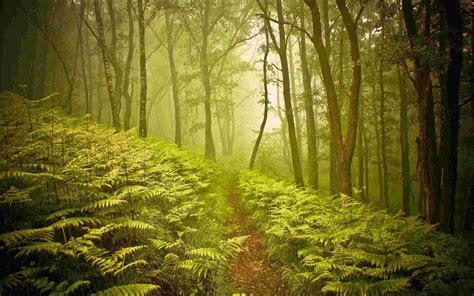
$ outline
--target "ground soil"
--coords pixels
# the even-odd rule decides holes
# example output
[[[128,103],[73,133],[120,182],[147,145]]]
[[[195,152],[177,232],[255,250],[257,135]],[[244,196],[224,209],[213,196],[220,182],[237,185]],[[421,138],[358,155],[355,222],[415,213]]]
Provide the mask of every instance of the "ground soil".
[[[248,295],[287,295],[284,291],[284,286],[281,280],[281,271],[275,262],[270,261],[268,253],[265,249],[261,236],[256,225],[250,218],[248,213],[244,207],[235,186],[230,186],[228,193],[229,203],[233,211],[231,220],[232,236],[241,236],[248,235],[249,237],[243,247],[243,250],[236,259],[232,260],[231,264],[233,279],[233,287],[236,294],[242,293]]]

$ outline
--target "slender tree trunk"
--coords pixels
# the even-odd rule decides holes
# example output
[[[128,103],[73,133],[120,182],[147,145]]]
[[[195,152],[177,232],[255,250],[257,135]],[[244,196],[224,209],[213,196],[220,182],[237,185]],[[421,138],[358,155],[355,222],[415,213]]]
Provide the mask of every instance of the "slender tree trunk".
[[[84,52],[84,46],[82,30],[82,21],[79,21],[78,35],[79,41],[80,56],[81,62],[81,67],[83,79],[84,89],[85,108],[85,112],[86,114],[90,114],[90,105],[89,94],[86,70]],[[80,0],[80,18],[84,20],[85,10],[85,5],[84,0]]]
[[[301,122],[299,110],[297,94],[296,85],[296,79],[294,63],[293,48],[293,42],[290,35],[287,40],[288,46],[288,59],[289,67],[291,96],[292,100],[292,105],[294,112],[296,135],[299,156],[301,161],[303,164],[302,140]]]
[[[211,99],[211,93],[212,91],[210,81],[210,74],[208,56],[208,50],[209,24],[210,9],[212,4],[210,0],[205,0],[205,3],[202,28],[202,41],[200,57],[201,74],[201,78],[205,93],[205,99],[204,103],[205,111],[205,156],[207,159],[216,160],[215,151],[215,147],[212,132],[212,122]]]
[[[281,129],[280,127],[281,134],[281,138],[283,145],[283,155],[285,162],[287,165],[289,169],[289,171],[293,172],[293,168],[290,159],[288,151],[289,151],[289,147],[287,133],[287,126],[286,121],[283,114],[281,105],[280,101],[281,93],[280,89],[280,85],[277,81],[277,114],[280,120],[281,124]]]
[[[112,123],[116,120],[113,118],[117,117],[120,124],[121,101],[123,82],[123,71],[120,63],[117,56],[117,34],[115,16],[115,12],[113,4],[115,2],[111,0],[106,0],[110,22],[111,42],[110,49],[108,52],[110,55],[110,62],[113,68],[115,75],[115,83],[113,91],[114,95],[114,99],[115,105],[114,110],[111,109]],[[105,45],[105,38],[104,43]],[[116,114],[113,113],[116,112]]]
[[[93,86],[92,71],[91,56],[92,54],[90,48],[89,36],[87,33],[85,38],[86,42],[87,58],[88,62],[88,68],[89,84],[89,88],[88,86],[89,92],[89,102],[90,114],[93,114]]]
[[[357,145],[358,159],[358,185],[360,192],[360,199],[362,202],[366,202],[366,193],[364,187],[364,152],[363,145],[364,123],[364,105],[362,101],[361,101],[359,121],[359,125]]]
[[[101,60],[101,56],[99,53],[98,58],[98,70],[97,89],[97,99],[98,105],[97,122],[100,123],[101,123],[102,119],[102,106],[101,89],[101,85],[100,81],[101,81],[103,76],[102,72],[103,64]]]
[[[402,210],[406,216],[410,216],[410,209],[411,183],[409,153],[408,116],[408,103],[406,79],[402,74],[399,67],[397,67],[399,89],[400,103],[400,139],[401,151],[402,173]]]
[[[167,49],[171,75],[172,85],[172,90],[174,107],[175,123],[175,143],[178,147],[182,147],[181,122],[181,114],[179,97],[178,90],[178,74],[176,68],[174,56],[174,46],[173,25],[173,21],[171,18],[169,9],[165,9],[165,20],[167,35]]]
[[[139,135],[142,139],[147,137],[146,110],[147,96],[147,77],[146,66],[145,43],[145,26],[144,11],[143,0],[138,0],[138,12],[139,34],[140,60],[140,75],[141,79],[140,102],[140,110],[139,131]]]
[[[105,42],[104,31],[103,23],[100,11],[99,2],[98,0],[94,0],[95,13],[96,17],[97,27],[99,42],[99,48],[101,49],[102,61],[104,65],[104,71],[106,80],[106,84],[109,96],[110,106],[111,111],[112,115],[112,119],[113,127],[117,130],[115,131],[120,131],[121,126],[118,107],[116,101],[114,94],[114,86],[111,72],[109,56],[107,54],[106,46]]]
[[[319,189],[318,162],[317,156],[316,135],[316,126],[313,105],[313,97],[311,83],[306,51],[306,37],[304,32],[300,31],[299,38],[299,48],[303,78],[304,96],[304,101],[306,117],[307,138],[308,160],[308,178],[309,186],[316,190]],[[300,27],[305,28],[304,8],[304,4],[303,0],[299,0],[299,7]]]
[[[386,109],[385,104],[386,99],[385,94],[384,86],[383,69],[383,65],[381,61],[379,72],[380,96],[380,151],[382,167],[382,185],[381,199],[383,203],[384,208],[389,209],[388,190],[388,176],[387,153],[387,139],[385,121],[385,113]]]
[[[363,126],[362,127],[364,143],[364,149],[365,155],[364,159],[365,169],[365,199],[368,203],[369,201],[370,192],[369,181],[369,149],[368,144],[367,133]]]
[[[433,89],[430,81],[428,89],[428,93],[426,109],[426,139],[427,145],[426,149],[428,157],[427,163],[430,173],[435,196],[432,215],[432,220],[435,224],[439,222],[440,215],[440,177],[441,179],[440,161],[437,146],[436,126],[434,110],[434,102]]]
[[[127,4],[128,28],[128,51],[126,60],[124,73],[123,86],[122,90],[125,100],[124,125],[124,130],[129,130],[131,127],[132,103],[132,96],[129,90],[130,82],[130,73],[134,50],[134,26],[132,0],[127,0]]]
[[[357,33],[357,26],[349,12],[344,0],[336,0],[337,6],[341,14],[343,22],[349,36],[352,67],[352,79],[348,110],[348,122],[345,140],[343,139],[339,107],[338,109],[337,98],[333,77],[331,71],[327,50],[322,41],[321,18],[317,1],[313,0],[304,0],[311,10],[313,23],[313,42],[319,57],[322,76],[327,96],[329,118],[332,138],[334,139],[337,145],[339,183],[341,192],[352,197],[351,165],[355,147],[359,110],[358,111],[361,80],[361,71],[359,47]]]
[[[272,34],[273,41],[278,47],[278,53],[280,58],[281,64],[283,83],[283,89],[286,117],[287,121],[291,154],[295,183],[299,186],[304,186],[303,176],[301,167],[300,156],[298,150],[295,125],[293,113],[293,108],[291,100],[290,77],[287,56],[287,42],[285,32],[283,12],[282,2],[281,0],[277,0],[277,12],[279,24],[278,26],[279,36],[279,41],[278,43]],[[267,19],[267,30],[271,31],[271,27]]]
[[[252,169],[254,168],[255,162],[257,155],[259,146],[263,136],[268,116],[269,103],[268,94],[268,79],[267,75],[269,48],[269,43],[268,28],[265,28],[265,47],[263,63],[262,68],[263,66],[263,75],[264,97],[264,107],[263,118],[260,127],[259,133],[253,149],[252,155],[251,156],[249,168]]]
[[[377,162],[378,190],[378,200],[382,205],[383,203],[383,171],[382,166],[381,147],[379,123],[378,124],[377,116],[374,116],[374,124],[376,143],[376,156]],[[373,105],[373,114],[376,115],[377,113],[376,101],[374,98]]]

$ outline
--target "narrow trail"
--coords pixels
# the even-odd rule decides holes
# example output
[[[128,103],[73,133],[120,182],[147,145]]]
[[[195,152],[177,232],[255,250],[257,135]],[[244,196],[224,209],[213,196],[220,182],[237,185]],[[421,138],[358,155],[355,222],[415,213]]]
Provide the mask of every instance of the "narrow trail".
[[[228,190],[229,203],[233,211],[231,222],[232,230],[232,236],[241,236],[248,235],[249,237],[243,247],[243,250],[236,259],[231,262],[233,278],[233,286],[235,293],[243,293],[254,296],[261,295],[285,295],[280,278],[279,269],[275,263],[270,262],[268,254],[263,245],[262,239],[255,224],[251,220],[248,213],[241,203],[240,197],[235,187],[235,182],[232,182]]]

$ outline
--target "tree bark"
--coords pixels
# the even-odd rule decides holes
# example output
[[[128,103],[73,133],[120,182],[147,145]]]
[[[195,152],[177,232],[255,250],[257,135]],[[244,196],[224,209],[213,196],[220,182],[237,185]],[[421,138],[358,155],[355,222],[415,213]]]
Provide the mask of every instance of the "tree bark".
[[[141,79],[140,100],[139,128],[139,135],[142,139],[147,137],[146,110],[147,96],[147,77],[146,66],[145,43],[145,28],[144,11],[143,0],[138,0],[138,12],[139,34],[140,62],[140,75]]]
[[[132,10],[133,9],[131,0],[127,0],[127,5],[128,27],[128,51],[126,60],[124,73],[123,86],[122,90],[125,100],[124,125],[124,130],[129,130],[131,127],[132,103],[132,96],[129,91],[130,81],[130,73],[133,56],[134,50],[134,24]]]
[[[295,124],[297,144],[298,148],[298,152],[300,156],[301,165],[303,166],[304,160],[303,161],[302,142],[302,136],[301,125],[302,127],[300,116],[296,86],[296,77],[294,63],[293,46],[293,42],[290,34],[287,39],[288,49],[288,60],[289,66],[291,97],[292,101],[292,105],[294,113]]]
[[[173,21],[171,18],[169,9],[165,9],[165,22],[167,34],[167,44],[168,58],[170,67],[172,86],[172,91],[174,107],[175,127],[175,143],[178,147],[182,147],[181,122],[181,114],[179,97],[178,90],[178,74],[176,68],[174,54],[174,46],[173,25]]]
[[[251,170],[254,168],[255,162],[257,155],[259,146],[263,136],[268,116],[269,103],[268,94],[268,79],[267,74],[269,49],[268,28],[265,28],[265,47],[263,63],[262,68],[263,66],[263,75],[264,97],[264,107],[263,118],[260,126],[259,133],[254,146],[250,161],[249,167]]]
[[[400,102],[400,141],[401,151],[402,173],[402,210],[406,216],[410,216],[410,199],[411,191],[410,170],[409,151],[408,118],[408,100],[406,88],[406,78],[402,74],[399,67],[397,67],[398,79]]]
[[[79,24],[78,32],[79,44],[80,51],[81,67],[84,87],[85,111],[86,114],[90,114],[90,105],[89,94],[86,70],[84,52],[84,45],[82,31],[82,21],[80,21]],[[80,18],[84,20],[85,10],[85,5],[84,0],[80,0]]]
[[[381,43],[380,50],[381,54],[379,68],[379,75],[380,97],[380,130],[382,170],[383,177],[382,180],[382,196],[383,204],[384,208],[389,209],[388,186],[388,175],[387,152],[387,145],[386,124],[385,120],[386,104],[385,88],[384,79],[384,71],[383,54],[385,49],[384,45],[385,29],[385,18],[384,3],[385,2],[381,1],[381,10],[380,14],[381,22]]]
[[[119,109],[117,105],[116,98],[114,95],[114,83],[112,77],[110,65],[110,61],[106,48],[105,40],[103,23],[102,19],[98,0],[94,0],[95,13],[96,17],[98,36],[99,47],[101,50],[102,59],[104,67],[104,71],[106,80],[106,84],[109,96],[110,106],[112,118],[112,122],[113,126],[117,132],[120,131],[121,126],[119,114]]]
[[[285,32],[283,12],[282,2],[281,0],[277,0],[277,6],[279,41],[277,42],[275,37],[271,35],[274,43],[278,49],[278,53],[280,58],[283,82],[283,91],[285,107],[285,113],[287,121],[292,163],[295,182],[298,186],[304,186],[303,176],[301,166],[300,157],[298,149],[296,133],[291,95],[289,70],[287,56],[287,42]],[[271,27],[267,19],[267,29],[272,34]]]
[[[449,45],[446,88],[447,95],[446,112],[448,124],[449,138],[447,149],[447,154],[440,157],[448,159],[447,165],[443,169],[443,174],[441,187],[442,189],[442,196],[441,201],[445,204],[443,214],[443,229],[448,232],[453,233],[455,229],[455,217],[456,195],[458,152],[459,120],[459,92],[463,59],[463,19],[459,0],[443,0],[444,8],[446,12],[446,16],[448,31],[448,41]]]
[[[308,153],[307,151],[308,167],[308,182],[310,187],[317,190],[319,187],[318,165],[316,139],[316,127],[315,116],[313,106],[313,98],[310,73],[309,72],[306,49],[306,37],[303,31],[300,31],[299,38],[299,48],[303,78],[304,96],[304,101],[306,117],[307,139],[307,145]],[[304,3],[303,0],[299,0],[299,7],[300,27],[305,29]]]
[[[208,48],[209,26],[210,26],[209,21],[210,9],[212,4],[210,0],[205,0],[205,4],[204,11],[202,29],[202,44],[200,56],[201,78],[205,93],[205,99],[204,103],[205,111],[205,156],[207,159],[216,160],[215,151],[215,147],[212,132],[212,122],[211,99],[211,93],[212,91],[210,83],[210,74],[208,56]]]
[[[328,53],[322,41],[321,18],[317,2],[314,0],[304,0],[311,10],[313,22],[313,42],[319,57],[322,76],[326,90],[329,116],[330,121],[331,135],[337,145],[339,183],[341,193],[352,196],[351,165],[355,147],[359,111],[358,111],[361,80],[361,72],[360,57],[356,25],[348,10],[344,0],[337,0],[336,3],[341,14],[344,25],[348,33],[351,46],[352,76],[351,91],[349,100],[348,119],[348,123],[345,140],[343,140],[340,116],[340,111],[338,107],[334,81],[331,71]]]
[[[415,80],[414,84],[417,94],[418,119],[419,125],[419,135],[417,140],[418,154],[418,165],[420,172],[420,184],[421,192],[425,201],[426,220],[430,223],[436,223],[436,213],[438,210],[435,206],[437,198],[433,176],[434,172],[430,171],[428,151],[429,147],[427,131],[427,119],[430,78],[430,69],[429,65],[425,64],[421,58],[419,53],[414,52],[414,59]],[[416,51],[416,41],[419,35],[414,16],[413,8],[411,0],[402,0],[402,7],[403,17],[411,49]],[[431,6],[430,1],[424,0],[425,12],[425,25],[423,37],[429,38],[430,33],[431,11]]]
[[[277,87],[277,114],[280,120],[281,124],[281,129],[280,127],[281,134],[281,138],[283,146],[283,156],[284,160],[288,167],[290,172],[292,173],[293,171],[292,165],[288,154],[289,147],[287,133],[287,126],[286,121],[283,114],[280,101],[281,94],[280,87],[280,83],[278,82],[276,83]]]

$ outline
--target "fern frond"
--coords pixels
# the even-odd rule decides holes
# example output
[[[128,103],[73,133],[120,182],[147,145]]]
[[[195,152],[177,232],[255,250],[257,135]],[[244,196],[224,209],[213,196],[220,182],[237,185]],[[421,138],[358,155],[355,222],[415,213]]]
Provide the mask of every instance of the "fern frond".
[[[88,211],[99,211],[113,207],[119,206],[124,204],[128,202],[125,200],[114,198],[107,198],[109,199],[104,199],[94,202],[91,203],[81,208],[82,213],[83,212]]]
[[[95,226],[93,225],[98,225],[101,223],[99,219],[92,217],[70,217],[72,218],[67,218],[57,221],[49,226],[55,229],[59,229],[69,227],[77,227],[86,225],[90,225]]]
[[[28,246],[20,247],[15,257],[26,256],[33,254],[40,253],[47,253],[53,255],[61,254],[64,255],[70,256],[74,256],[74,253],[70,250],[66,249],[63,244],[55,242],[47,242],[43,243],[39,243],[33,244]]]
[[[139,245],[141,246],[136,246],[124,248],[121,249],[112,254],[112,258],[117,261],[120,260],[124,260],[126,256],[128,256],[145,248],[147,246],[145,245]]]
[[[161,288],[157,285],[145,284],[131,284],[129,285],[115,286],[95,293],[92,295],[103,296],[122,296],[126,295],[135,296],[144,296]]]
[[[19,230],[7,233],[0,234],[0,241],[4,243],[7,246],[20,242],[24,240],[34,238],[41,241],[52,241],[54,232],[54,229],[51,227],[44,227],[46,228],[29,229]]]

